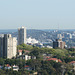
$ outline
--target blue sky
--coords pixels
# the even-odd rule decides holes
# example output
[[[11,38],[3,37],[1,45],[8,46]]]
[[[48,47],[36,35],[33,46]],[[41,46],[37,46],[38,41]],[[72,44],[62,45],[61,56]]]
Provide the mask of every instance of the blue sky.
[[[26,26],[26,28],[31,29],[57,29],[59,24],[59,28],[62,29],[75,29],[75,0],[0,0],[0,29],[17,29],[17,28],[22,26]]]

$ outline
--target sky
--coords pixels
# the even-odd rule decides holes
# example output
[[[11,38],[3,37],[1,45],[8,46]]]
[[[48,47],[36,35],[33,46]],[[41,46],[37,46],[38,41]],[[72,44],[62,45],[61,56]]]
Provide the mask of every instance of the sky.
[[[17,29],[19,27],[24,26],[28,29],[59,29],[57,28],[62,29],[75,29],[75,0],[0,0],[0,29]]]

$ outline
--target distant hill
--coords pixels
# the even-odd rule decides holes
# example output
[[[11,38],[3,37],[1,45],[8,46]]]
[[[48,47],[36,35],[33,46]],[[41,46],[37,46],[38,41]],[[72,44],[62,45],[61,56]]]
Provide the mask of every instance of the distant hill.
[[[53,32],[50,32],[43,30],[30,29],[27,29],[27,38],[30,37],[34,38],[42,42],[46,42],[47,39],[54,39],[52,33]],[[18,36],[18,32],[17,29],[10,29],[8,30],[0,30],[0,34],[12,34],[13,37],[17,37]],[[49,29],[49,31],[50,31],[50,30]],[[55,35],[54,34],[54,36],[55,36]]]

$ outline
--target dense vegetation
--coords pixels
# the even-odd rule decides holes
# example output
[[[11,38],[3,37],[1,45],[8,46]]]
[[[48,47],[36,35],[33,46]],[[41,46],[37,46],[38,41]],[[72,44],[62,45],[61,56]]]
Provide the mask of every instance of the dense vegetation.
[[[13,69],[7,70],[3,69],[3,71],[1,68],[0,73],[0,75],[25,75],[32,74],[34,72],[38,72],[38,75],[74,75],[75,74],[75,70],[74,72],[73,67],[70,63],[71,61],[75,61],[75,49],[61,49],[57,48],[57,49],[44,48],[34,47],[30,45],[29,45],[21,44],[23,45],[18,45],[17,47],[18,51],[20,49],[24,50],[28,50],[31,52],[27,55],[36,56],[37,59],[32,59],[25,62],[25,60],[17,59],[6,59],[0,58],[0,65],[6,66],[4,65],[8,64],[12,65],[10,66],[14,65],[14,64],[19,66],[19,70],[18,72],[16,71],[11,70]],[[62,63],[58,62],[58,63],[54,61],[51,61],[43,60],[43,54],[51,54],[50,58],[51,57],[52,58],[56,58],[62,60]],[[29,65],[32,69],[32,71],[25,70],[24,67],[25,65]]]

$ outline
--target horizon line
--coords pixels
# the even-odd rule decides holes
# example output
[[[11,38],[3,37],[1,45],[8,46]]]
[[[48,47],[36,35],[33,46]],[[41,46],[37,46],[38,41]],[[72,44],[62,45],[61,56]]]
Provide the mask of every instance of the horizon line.
[[[31,29],[34,29],[34,30],[75,30],[75,29],[36,29],[36,28],[35,29],[34,28],[31,28]],[[14,29],[0,29],[0,30],[14,30]],[[27,28],[27,29],[30,29],[30,28]],[[18,29],[18,28],[17,28]],[[16,29],[15,29],[16,30]]]

